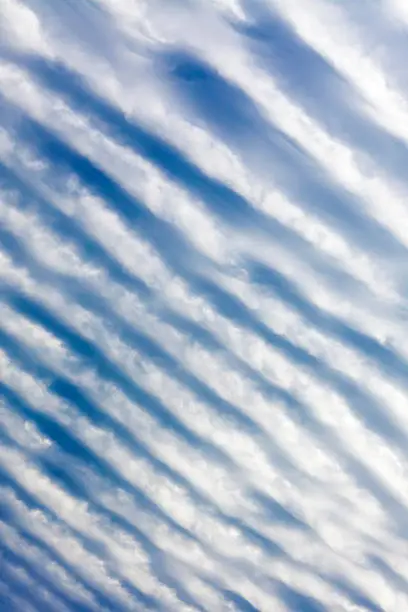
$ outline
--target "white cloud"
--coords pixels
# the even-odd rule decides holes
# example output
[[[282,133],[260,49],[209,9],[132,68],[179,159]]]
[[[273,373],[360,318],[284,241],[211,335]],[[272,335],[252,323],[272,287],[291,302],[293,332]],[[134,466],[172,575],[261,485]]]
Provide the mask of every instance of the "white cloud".
[[[0,582],[0,594],[18,610],[71,610],[82,603],[95,612],[115,606],[120,610],[159,608],[176,611],[287,610],[402,610],[408,607],[408,569],[403,541],[407,510],[406,321],[406,239],[405,180],[373,149],[369,168],[363,161],[358,142],[330,126],[259,64],[244,35],[230,25],[249,21],[251,2],[90,2],[74,13],[71,2],[1,1],[7,28],[0,66],[0,82],[6,105],[0,128],[0,390],[1,541],[4,567],[13,585]],[[388,79],[384,68],[395,65],[399,55],[370,49],[367,27],[372,9],[311,0],[270,2],[300,39],[338,71],[360,102],[350,108],[359,122],[372,122],[384,137],[405,139],[407,111],[400,74]],[[154,57],[174,47],[198,54],[259,117],[248,125],[244,142],[219,127],[178,93]],[[59,62],[80,74],[130,131],[134,121],[149,144],[139,148],[94,106],[78,108],[60,81],[48,88],[16,51]],[[320,203],[316,209],[305,178],[327,185],[326,195],[347,198],[361,233]],[[305,155],[293,158],[292,189],[268,138],[273,124]],[[386,24],[374,23],[377,40],[389,36],[402,3],[382,2]],[[245,210],[238,223],[227,209],[240,202]],[[233,120],[248,117],[229,100]],[[382,235],[394,251],[375,241]]]

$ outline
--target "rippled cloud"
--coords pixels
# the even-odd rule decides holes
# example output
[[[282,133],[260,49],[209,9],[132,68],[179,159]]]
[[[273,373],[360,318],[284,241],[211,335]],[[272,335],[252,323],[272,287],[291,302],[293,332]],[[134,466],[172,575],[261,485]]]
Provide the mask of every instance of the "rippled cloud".
[[[281,612],[368,611],[403,612],[408,606],[406,536],[408,528],[407,301],[407,212],[408,108],[404,58],[407,47],[408,13],[402,0],[340,2],[317,0],[142,0],[0,0],[0,609],[12,612],[189,611]]]

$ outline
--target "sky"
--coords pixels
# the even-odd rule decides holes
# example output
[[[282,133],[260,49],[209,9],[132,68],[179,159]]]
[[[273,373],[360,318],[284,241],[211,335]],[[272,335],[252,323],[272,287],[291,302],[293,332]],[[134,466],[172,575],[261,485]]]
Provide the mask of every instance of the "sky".
[[[408,323],[408,77],[408,3],[403,0],[0,0],[0,612],[403,612],[408,609]]]

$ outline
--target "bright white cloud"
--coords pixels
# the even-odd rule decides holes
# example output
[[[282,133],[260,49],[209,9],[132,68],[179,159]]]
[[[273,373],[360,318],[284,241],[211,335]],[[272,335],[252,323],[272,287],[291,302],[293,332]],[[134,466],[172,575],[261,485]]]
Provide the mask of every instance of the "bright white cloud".
[[[404,540],[408,507],[407,458],[406,239],[406,177],[402,172],[408,113],[399,55],[385,46],[406,16],[402,2],[381,1],[381,21],[370,5],[309,0],[170,2],[84,2],[79,12],[71,1],[2,0],[4,34],[0,60],[0,490],[0,606],[12,610],[98,610],[251,611],[325,610],[398,612],[408,608],[408,570]],[[278,53],[281,64],[267,64],[266,53]]]

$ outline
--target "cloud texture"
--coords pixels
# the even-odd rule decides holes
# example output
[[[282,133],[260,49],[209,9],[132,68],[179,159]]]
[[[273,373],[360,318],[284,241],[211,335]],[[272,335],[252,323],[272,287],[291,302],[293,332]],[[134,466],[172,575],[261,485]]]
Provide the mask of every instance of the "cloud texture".
[[[404,0],[263,0],[0,0],[0,609],[9,612],[125,612],[129,611],[198,612],[402,612],[408,609],[408,350],[407,346],[408,244],[408,114],[406,66],[408,15]]]

